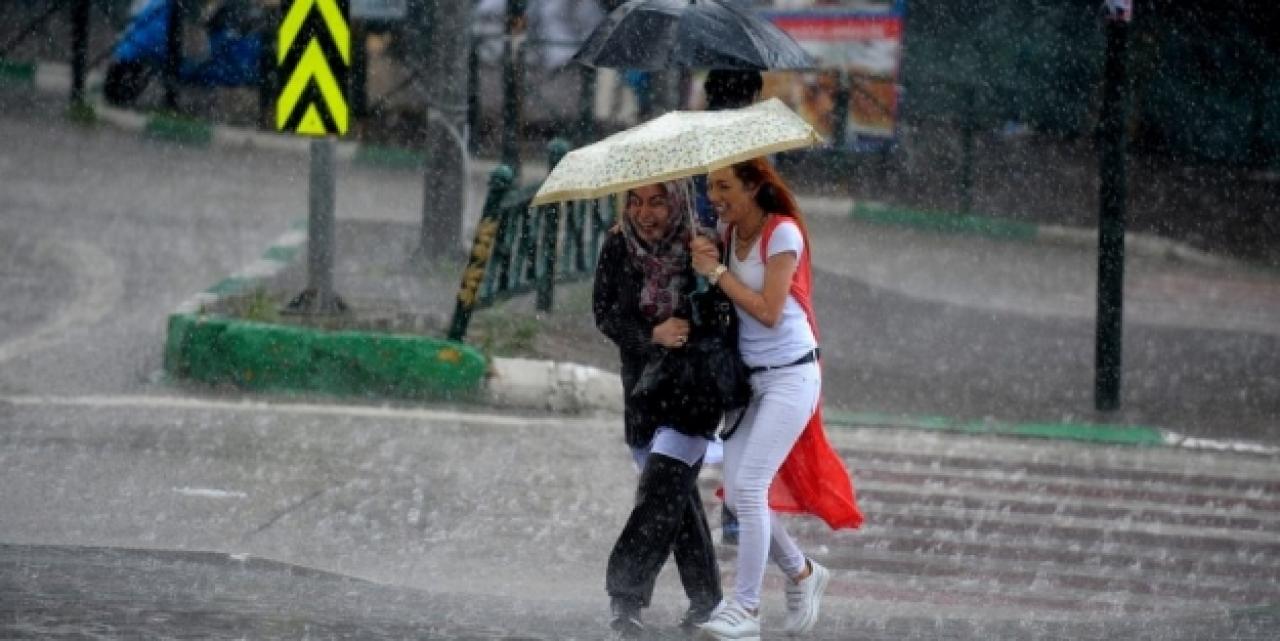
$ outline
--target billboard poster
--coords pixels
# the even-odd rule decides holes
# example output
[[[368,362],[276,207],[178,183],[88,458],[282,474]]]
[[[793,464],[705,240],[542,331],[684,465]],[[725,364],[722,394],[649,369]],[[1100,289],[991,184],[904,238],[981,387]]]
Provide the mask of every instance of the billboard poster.
[[[819,70],[803,72],[771,72],[764,74],[764,97],[778,97],[792,107],[830,141],[837,140],[835,128],[844,120],[844,140],[846,148],[865,150],[879,148],[893,141],[896,135],[900,92],[899,82],[906,0],[814,2],[810,0],[763,0],[756,5],[759,12],[796,40],[802,47],[819,61]],[[842,120],[836,112],[840,73],[846,74],[850,89],[847,115]]]

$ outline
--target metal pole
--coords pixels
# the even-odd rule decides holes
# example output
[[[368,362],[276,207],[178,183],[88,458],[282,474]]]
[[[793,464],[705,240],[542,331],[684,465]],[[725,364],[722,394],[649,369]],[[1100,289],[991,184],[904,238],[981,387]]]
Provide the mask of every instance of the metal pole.
[[[350,93],[351,115],[356,119],[362,119],[367,116],[368,106],[367,96],[368,56],[367,43],[368,37],[366,28],[362,20],[352,20],[350,25],[351,43],[351,60]]]
[[[579,119],[577,141],[579,145],[584,145],[594,140],[595,136],[595,96],[597,84],[597,69],[583,65],[580,72]]]
[[[477,225],[469,261],[463,275],[456,299],[456,303],[448,335],[449,340],[464,341],[472,313],[482,295],[481,288],[490,277],[487,272],[500,232],[502,214],[501,201],[514,182],[514,174],[507,166],[499,165],[490,173],[488,191],[481,219]]]
[[[965,105],[962,112],[961,135],[961,149],[962,153],[960,182],[961,198],[960,208],[961,212],[967,214],[972,211],[972,198],[974,178],[974,139],[976,131],[976,88],[972,85],[966,85],[963,91]]]
[[[167,15],[166,34],[166,52],[164,72],[164,102],[165,108],[171,111],[176,111],[179,77],[182,62],[184,45],[184,28],[185,0],[169,0],[169,10]]]
[[[1127,93],[1126,63],[1129,26],[1127,20],[1111,19],[1106,22],[1106,49],[1100,123],[1098,132],[1100,185],[1100,207],[1097,296],[1095,406],[1099,410],[1116,410],[1120,405],[1122,366],[1122,348],[1125,210],[1127,190],[1126,177],[1126,135],[1124,124],[1126,119]]]
[[[334,225],[335,182],[334,177],[334,158],[335,142],[332,137],[313,139],[310,146],[310,165],[308,235],[307,253],[308,285],[304,291],[287,304],[285,311],[308,315],[335,314],[346,310],[346,305],[333,291]]]
[[[522,56],[521,48],[516,46],[515,38],[523,29],[524,0],[507,0],[505,33],[503,59],[503,127],[501,147],[502,162],[512,168],[517,178],[520,174],[519,142],[521,95],[521,80],[518,70],[518,57]]]
[[[843,154],[847,141],[847,134],[851,97],[851,78],[846,68],[835,72],[837,79],[837,90],[834,98],[832,144],[834,148]]]
[[[309,233],[308,258],[309,280],[321,300],[327,300],[332,294],[333,238],[335,189],[333,171],[334,142],[330,137],[311,141],[310,185],[309,192]]]
[[[535,286],[536,310],[541,311],[552,311],[554,306],[554,294],[556,274],[558,263],[557,246],[560,224],[560,215],[559,202],[545,206],[539,253],[541,267],[538,271]],[[555,138],[548,145],[548,172],[569,152],[569,144],[565,139]]]
[[[480,104],[479,95],[479,66],[478,43],[473,37],[468,48],[467,101],[468,152],[474,154],[477,149],[477,141],[479,137]]]
[[[72,82],[70,98],[73,107],[84,105],[84,90],[87,67],[90,7],[90,0],[75,0],[72,6],[72,57],[71,61],[72,73]]]
[[[265,130],[274,130],[274,111],[273,107],[278,83],[277,49],[278,43],[277,35],[281,19],[278,11],[269,11],[264,18],[264,23],[259,33],[262,44],[259,60],[259,85],[258,90],[259,128]]]

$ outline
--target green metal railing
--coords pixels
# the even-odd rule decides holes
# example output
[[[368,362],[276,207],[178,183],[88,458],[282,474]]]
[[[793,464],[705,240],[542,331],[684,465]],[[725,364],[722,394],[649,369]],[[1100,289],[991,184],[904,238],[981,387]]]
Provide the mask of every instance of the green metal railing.
[[[477,226],[468,263],[463,272],[448,336],[451,340],[464,341],[472,314],[476,310],[517,295],[535,293],[537,310],[553,311],[555,285],[591,278],[594,273],[602,237],[613,224],[616,214],[616,204],[613,198],[544,205],[532,208],[530,204],[541,183],[515,188],[515,171],[504,163],[491,171],[485,204]],[[548,145],[550,169],[569,151],[568,143],[557,138]]]

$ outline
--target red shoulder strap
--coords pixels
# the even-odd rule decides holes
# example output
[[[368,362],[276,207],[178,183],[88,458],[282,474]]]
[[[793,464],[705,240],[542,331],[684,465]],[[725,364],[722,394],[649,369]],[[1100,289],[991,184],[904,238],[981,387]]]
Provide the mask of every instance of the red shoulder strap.
[[[769,499],[771,508],[777,511],[810,513],[819,517],[834,529],[861,527],[864,518],[859,508],[851,478],[842,460],[827,441],[820,404],[783,464],[770,488]],[[801,230],[804,245],[789,291],[804,311],[816,339],[819,335],[811,298],[812,278],[811,247],[809,239]],[[767,245],[774,229],[783,222],[784,216],[774,215],[761,233],[761,256],[763,262]]]
[[[804,247],[790,285],[789,292],[797,301],[805,313],[815,338],[819,339],[819,332],[816,319],[811,300],[812,278],[810,239],[801,230]],[[770,238],[776,227],[791,218],[775,214],[768,219],[761,235],[761,261],[767,264],[765,253]]]

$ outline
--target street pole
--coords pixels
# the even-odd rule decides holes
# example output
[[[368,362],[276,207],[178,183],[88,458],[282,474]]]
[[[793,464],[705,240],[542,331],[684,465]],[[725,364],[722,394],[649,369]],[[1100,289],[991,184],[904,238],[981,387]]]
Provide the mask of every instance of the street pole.
[[[478,137],[480,113],[479,86],[479,56],[476,41],[470,40],[468,55],[467,88],[467,119],[468,141],[468,152],[474,154],[477,148],[476,141]]]
[[[307,288],[287,304],[285,312],[312,315],[337,314],[346,310],[348,306],[334,293],[333,280],[335,186],[334,169],[334,155],[336,144],[332,136],[312,140],[310,144],[310,169],[308,203],[309,207],[307,256],[308,278]]]
[[[595,140],[595,96],[597,84],[597,69],[581,64],[580,69],[580,85],[577,134],[576,141],[578,145],[585,145]]]
[[[966,215],[972,212],[973,189],[974,184],[975,141],[977,115],[976,110],[977,91],[973,84],[966,84],[963,89],[964,99],[961,128],[961,142],[960,211]]]
[[[177,98],[180,72],[182,61],[184,45],[184,28],[185,0],[171,0],[167,17],[165,61],[164,72],[164,107],[171,111],[177,111]]]
[[[522,77],[520,73],[522,66],[519,62],[519,57],[523,57],[522,48],[516,45],[516,37],[524,31],[525,0],[507,0],[504,35],[503,62],[503,129],[501,139],[501,152],[502,162],[512,169],[518,179],[520,172],[520,161],[519,150]]]
[[[468,53],[470,49],[470,18],[472,3],[447,0],[436,0],[432,14],[434,21],[432,43],[427,62],[431,91],[427,98],[427,140],[422,218],[417,259],[451,258],[461,252],[461,236],[466,199],[468,155]]]
[[[364,20],[352,20],[350,25],[351,41],[351,74],[350,99],[351,115],[356,119],[363,120],[367,115],[368,102],[367,97],[368,61],[368,32]]]
[[[90,7],[90,0],[75,0],[72,6],[72,58],[71,62],[72,74],[72,83],[70,99],[72,108],[81,107],[84,103],[84,91],[87,66]]]
[[[1126,173],[1126,138],[1127,76],[1126,69],[1129,21],[1132,15],[1130,0],[1106,0],[1106,49],[1100,121],[1098,130],[1100,203],[1095,364],[1095,408],[1101,411],[1116,410],[1120,405],[1122,366],[1122,352],[1125,209],[1127,192]]]

